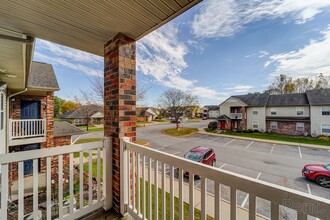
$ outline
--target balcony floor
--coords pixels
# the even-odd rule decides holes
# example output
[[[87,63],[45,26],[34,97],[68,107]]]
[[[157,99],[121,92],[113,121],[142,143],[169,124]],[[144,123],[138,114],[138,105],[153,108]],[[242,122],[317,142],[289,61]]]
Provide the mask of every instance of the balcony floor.
[[[80,219],[83,220],[118,220],[123,219],[132,220],[134,219],[130,216],[127,216],[123,217],[119,214],[115,213],[112,209],[107,211],[105,211],[102,209],[99,210],[86,216]]]

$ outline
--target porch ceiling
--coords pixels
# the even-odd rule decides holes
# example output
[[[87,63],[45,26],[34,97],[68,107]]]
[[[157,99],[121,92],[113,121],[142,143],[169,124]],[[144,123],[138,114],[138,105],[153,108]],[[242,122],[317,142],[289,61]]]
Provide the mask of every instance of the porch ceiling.
[[[98,0],[93,1],[87,0],[64,0],[50,1],[38,0],[32,1],[28,0],[14,1],[5,0],[1,2],[0,13],[0,28],[26,34],[26,35],[43,39],[56,43],[78,49],[98,55],[103,56],[103,46],[105,42],[119,32],[137,40],[159,27],[190,8],[202,0],[131,0],[127,1],[115,0],[108,1]]]

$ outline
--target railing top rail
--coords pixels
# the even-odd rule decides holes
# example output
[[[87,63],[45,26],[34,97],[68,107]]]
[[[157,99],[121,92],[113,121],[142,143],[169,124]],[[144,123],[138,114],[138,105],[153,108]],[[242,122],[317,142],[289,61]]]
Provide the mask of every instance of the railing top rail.
[[[47,119],[43,118],[44,119],[8,119],[13,122],[20,121],[42,121]]]
[[[199,163],[174,155],[163,152],[127,141],[125,141],[126,149],[152,158],[180,168],[211,180],[220,182],[220,183],[251,194],[256,196],[276,203],[296,210],[299,203],[308,204],[312,205],[316,203],[319,209],[325,211],[318,213],[306,213],[309,215],[323,219],[330,215],[330,200],[312,195],[302,192],[277,185],[238,174],[232,172],[209,166]],[[312,212],[308,208],[306,212]]]
[[[26,151],[22,152],[18,152],[6,154],[0,154],[0,164],[5,164],[14,162],[18,162],[26,160],[36,159],[46,157],[55,156],[77,152],[91,150],[101,148],[103,147],[103,141],[98,141],[100,142],[95,142],[80,144],[61,146],[62,147],[47,148],[35,150]]]

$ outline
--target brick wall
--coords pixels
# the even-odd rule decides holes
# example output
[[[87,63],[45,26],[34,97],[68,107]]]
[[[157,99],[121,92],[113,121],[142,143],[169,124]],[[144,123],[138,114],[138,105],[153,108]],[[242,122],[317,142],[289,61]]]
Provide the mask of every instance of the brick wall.
[[[71,143],[71,136],[63,136],[61,137],[55,137],[54,140],[54,144],[57,148],[59,146],[70,145]]]
[[[297,131],[296,128],[296,121],[288,121],[290,122],[282,121],[278,121],[277,124],[277,129],[272,129],[270,126],[270,121],[266,121],[266,127],[267,131],[274,133],[286,135],[301,136],[306,135],[310,135],[310,122],[301,122],[304,123],[304,131]]]
[[[135,41],[121,34],[118,34],[104,45],[104,85],[105,95],[104,118],[104,133],[106,137],[112,137],[113,148],[113,207],[118,213],[120,209],[120,138],[125,136],[130,137],[135,141],[136,131],[136,59],[135,61],[136,48]]]

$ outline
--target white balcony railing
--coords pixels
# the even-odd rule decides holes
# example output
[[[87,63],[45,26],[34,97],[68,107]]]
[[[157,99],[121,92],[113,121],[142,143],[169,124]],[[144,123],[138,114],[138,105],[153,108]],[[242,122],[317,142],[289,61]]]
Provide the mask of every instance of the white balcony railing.
[[[0,217],[1,220],[14,219],[52,219],[77,219],[102,207],[111,208],[112,199],[111,188],[112,190],[111,176],[112,164],[110,143],[106,141],[103,149],[103,142],[98,142],[27,151],[0,155],[0,192],[1,196]],[[33,167],[32,176],[24,176],[25,165],[30,162]],[[14,173],[18,173],[17,180],[12,180]],[[108,160],[103,160],[101,153],[107,156]],[[102,159],[103,161],[103,175],[101,176],[101,167]],[[102,190],[101,185],[102,179],[104,184]],[[38,167],[43,163],[45,167]]]
[[[195,219],[194,212],[200,214],[202,219],[207,219],[212,216],[215,219],[229,219],[233,220],[240,219],[284,219],[288,214],[295,213],[295,218],[301,220],[307,220],[308,216],[313,216],[320,219],[329,219],[330,215],[330,200],[324,199],[294,190],[244,176],[217,168],[209,166],[142,146],[129,142],[129,139],[125,138],[121,142],[121,170],[120,174],[121,184],[121,209],[122,214],[129,213],[135,219],[151,219],[152,215],[154,219]],[[249,202],[248,209],[242,207],[237,204],[237,198],[238,192],[244,192],[248,194],[248,200],[243,203]],[[257,212],[263,209],[270,209],[269,216],[264,216]],[[228,200],[223,199],[222,194],[223,187],[227,187],[226,196],[230,196]],[[197,174],[201,179],[201,185],[197,187],[194,180]],[[215,191],[211,192],[207,191],[207,186],[212,182]],[[259,201],[264,200],[268,206],[260,207]],[[187,171],[189,176],[188,180],[184,177]],[[168,208],[167,201],[170,204]],[[165,215],[169,212],[169,216]]]
[[[230,118],[233,119],[242,119],[242,113],[230,113]]]
[[[16,120],[12,119],[9,119],[9,140],[19,139],[24,138],[41,137],[45,137],[46,135],[46,119],[20,119]]]

